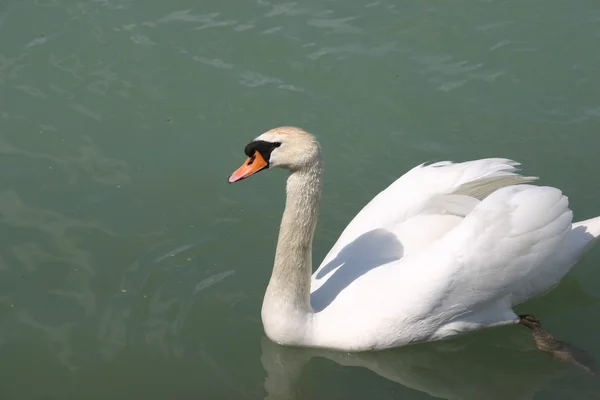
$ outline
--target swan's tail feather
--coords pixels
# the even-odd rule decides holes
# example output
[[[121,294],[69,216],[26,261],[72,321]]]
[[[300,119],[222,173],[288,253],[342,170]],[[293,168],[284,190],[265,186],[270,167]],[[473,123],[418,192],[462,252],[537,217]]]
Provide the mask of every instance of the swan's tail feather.
[[[572,236],[579,238],[579,245],[581,246],[581,250],[580,250],[582,254],[589,250],[597,243],[600,238],[600,217],[596,217],[583,221],[573,223],[573,233],[577,232],[578,234]]]

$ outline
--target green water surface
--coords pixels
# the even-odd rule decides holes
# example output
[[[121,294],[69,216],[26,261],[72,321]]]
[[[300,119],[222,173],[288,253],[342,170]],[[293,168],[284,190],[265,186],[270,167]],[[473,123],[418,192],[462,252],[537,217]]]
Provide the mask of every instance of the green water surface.
[[[600,381],[535,349],[527,329],[517,326],[485,331],[447,342],[414,346],[382,353],[350,355],[281,348],[265,340],[259,314],[262,297],[269,278],[284,198],[285,172],[264,173],[237,185],[227,185],[227,177],[244,159],[243,148],[253,137],[277,125],[298,125],[315,133],[322,143],[326,165],[323,200],[313,253],[317,266],[348,222],[371,198],[408,169],[425,161],[504,157],[521,161],[525,174],[541,176],[541,184],[559,186],[569,197],[576,221],[600,215],[600,4],[594,0],[374,0],[283,1],[267,0],[0,0],[0,399],[149,399],[588,399],[600,397]],[[554,290],[516,310],[536,315],[554,335],[588,351],[600,363],[600,250],[596,249]]]

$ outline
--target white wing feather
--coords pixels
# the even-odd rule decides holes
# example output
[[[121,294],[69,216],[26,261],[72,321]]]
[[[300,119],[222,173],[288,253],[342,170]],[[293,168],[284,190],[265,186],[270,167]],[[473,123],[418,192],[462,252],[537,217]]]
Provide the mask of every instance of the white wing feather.
[[[360,211],[344,230],[313,276],[312,285],[313,289],[317,289],[328,275],[323,272],[343,249],[365,233],[376,230],[384,230],[396,236],[399,248],[389,250],[397,254],[399,258],[421,248],[453,227],[487,195],[502,186],[533,181],[536,177],[523,177],[517,173],[518,162],[501,158],[491,158],[460,163],[442,162],[426,165],[420,165],[407,172],[375,197]],[[365,251],[371,250],[365,246]]]

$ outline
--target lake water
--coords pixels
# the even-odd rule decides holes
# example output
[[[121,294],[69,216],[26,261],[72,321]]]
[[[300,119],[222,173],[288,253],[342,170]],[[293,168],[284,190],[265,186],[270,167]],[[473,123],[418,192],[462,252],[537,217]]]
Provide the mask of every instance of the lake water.
[[[373,354],[351,355],[282,348],[265,339],[260,318],[262,297],[269,278],[284,198],[285,173],[275,171],[232,186],[226,178],[244,159],[243,148],[253,137],[277,125],[297,125],[314,132],[322,142],[326,164],[323,200],[313,253],[317,266],[344,227],[366,202],[409,168],[426,161],[505,157],[521,161],[526,174],[541,176],[541,183],[558,186],[569,196],[577,221],[600,214],[598,155],[600,144],[600,5],[594,0],[315,1],[67,0],[1,0],[0,5],[0,392],[1,399],[432,399],[600,399],[600,381],[535,349],[528,330],[519,326],[484,331],[455,340]],[[588,351],[600,364],[600,249],[595,250],[554,290],[516,310],[537,316],[554,335]]]

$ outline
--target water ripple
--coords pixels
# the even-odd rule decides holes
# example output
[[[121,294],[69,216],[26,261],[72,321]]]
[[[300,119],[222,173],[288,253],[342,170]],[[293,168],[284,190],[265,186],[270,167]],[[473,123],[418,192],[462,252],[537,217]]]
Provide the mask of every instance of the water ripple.
[[[328,19],[320,19],[314,18],[307,21],[308,25],[313,26],[318,28],[329,29],[336,33],[345,34],[362,33],[363,29],[353,26],[347,22],[355,20],[359,17],[346,17],[348,18]]]
[[[196,14],[198,15],[191,14],[192,10],[188,9],[188,10],[175,11],[159,19],[158,23],[180,22],[195,23],[204,23],[200,26],[193,29],[198,30],[207,28],[233,25],[238,22],[234,20],[219,21],[215,19],[220,16],[220,13]]]
[[[213,67],[217,69],[231,69],[233,68],[233,64],[227,63],[220,59],[216,58],[210,58],[199,56],[194,56],[193,59],[202,63]]]
[[[348,44],[332,47],[324,47],[308,55],[308,59],[316,60],[327,55],[336,55],[339,57],[346,58],[355,55],[380,57],[388,54],[394,50],[396,46],[396,42],[388,42],[375,47],[368,47],[362,44]]]

